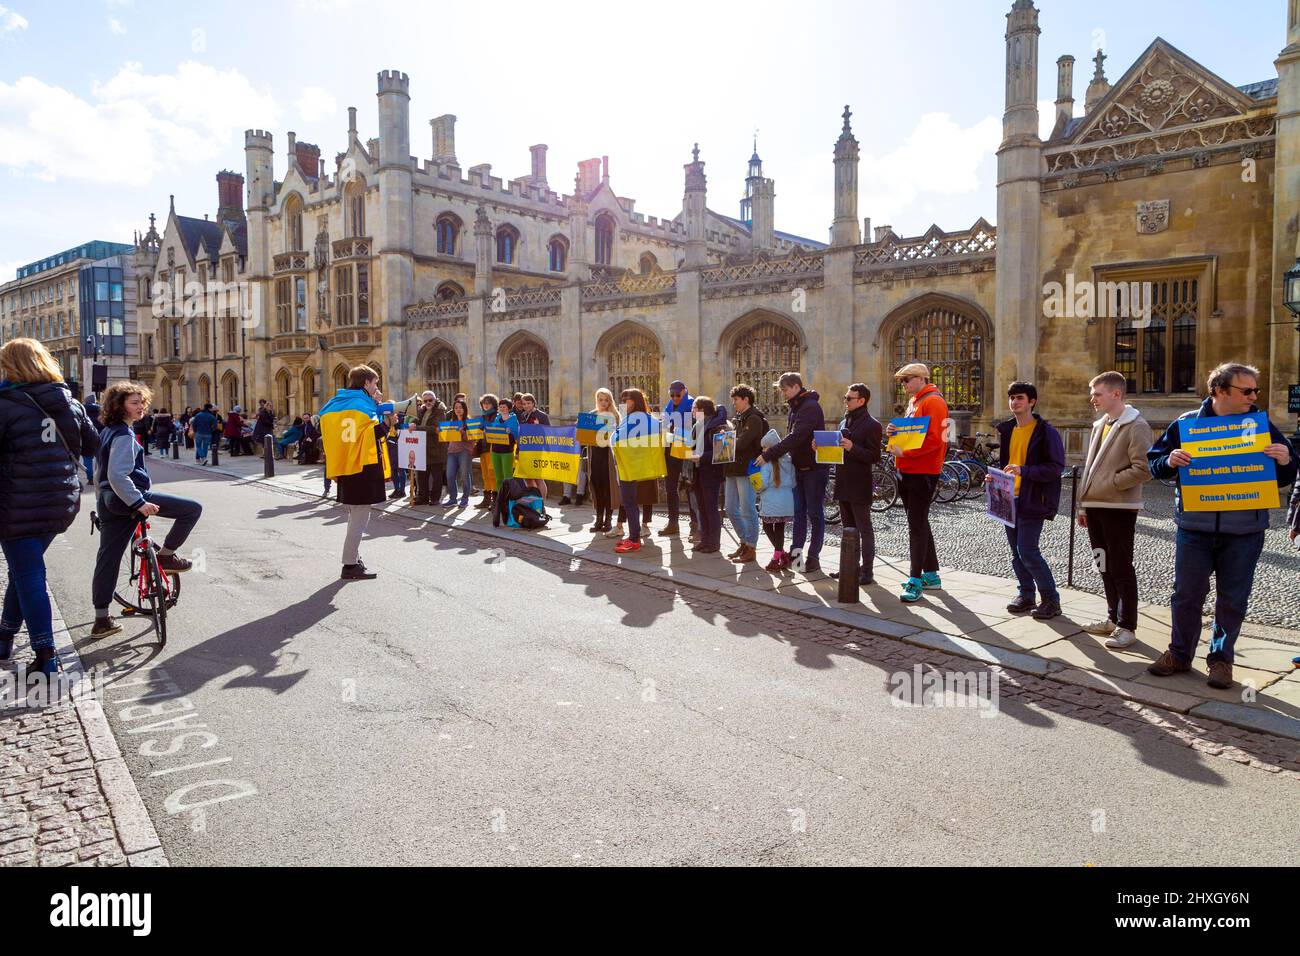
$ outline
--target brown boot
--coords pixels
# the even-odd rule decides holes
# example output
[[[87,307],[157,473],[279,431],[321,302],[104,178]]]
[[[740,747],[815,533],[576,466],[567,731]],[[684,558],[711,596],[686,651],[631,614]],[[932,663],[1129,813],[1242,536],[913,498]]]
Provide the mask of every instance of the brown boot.
[[[1232,664],[1221,660],[1210,664],[1207,681],[1208,686],[1217,689],[1230,689],[1234,683],[1233,679]]]
[[[1170,650],[1166,650],[1156,661],[1149,665],[1148,672],[1155,676],[1165,677],[1191,670],[1191,664],[1179,662]]]
[[[739,564],[744,564],[756,560],[756,548],[745,543],[736,553],[732,560]]]
[[[733,560],[743,553],[745,546],[742,542],[733,551],[726,554],[726,558]]]

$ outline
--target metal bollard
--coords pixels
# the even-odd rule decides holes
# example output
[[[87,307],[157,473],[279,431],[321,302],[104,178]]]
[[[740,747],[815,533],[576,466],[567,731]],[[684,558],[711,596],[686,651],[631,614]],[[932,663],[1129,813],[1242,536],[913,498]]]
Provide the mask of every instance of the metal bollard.
[[[1067,587],[1073,587],[1075,531],[1077,520],[1077,499],[1079,466],[1072,466],[1070,470],[1071,490],[1071,501],[1070,512],[1067,575]]]
[[[180,442],[174,438],[171,443],[172,455],[173,460],[179,460],[180,454]]]
[[[861,603],[859,579],[860,555],[860,537],[857,528],[843,528],[841,532],[840,558],[837,603]]]
[[[219,465],[219,449],[221,438],[219,433],[212,438],[210,445],[210,458],[211,466],[215,467]]]
[[[264,477],[273,477],[275,473],[274,458],[274,439],[272,435],[265,435],[263,440],[264,448]]]

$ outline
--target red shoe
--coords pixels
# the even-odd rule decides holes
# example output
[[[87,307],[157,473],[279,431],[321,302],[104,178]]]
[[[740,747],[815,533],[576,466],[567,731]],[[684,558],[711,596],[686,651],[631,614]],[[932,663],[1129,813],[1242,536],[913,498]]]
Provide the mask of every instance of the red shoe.
[[[626,553],[641,550],[641,542],[628,539],[624,539],[615,546],[615,553]]]
[[[775,552],[769,563],[765,566],[765,570],[769,572],[779,572],[784,568],[783,559],[783,552]]]

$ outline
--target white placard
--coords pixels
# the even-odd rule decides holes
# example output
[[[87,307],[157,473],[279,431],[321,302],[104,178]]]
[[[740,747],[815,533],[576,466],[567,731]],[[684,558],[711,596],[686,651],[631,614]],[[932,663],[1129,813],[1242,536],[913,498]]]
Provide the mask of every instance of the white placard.
[[[426,471],[426,462],[427,432],[402,429],[398,436],[398,459],[399,467],[409,470]]]

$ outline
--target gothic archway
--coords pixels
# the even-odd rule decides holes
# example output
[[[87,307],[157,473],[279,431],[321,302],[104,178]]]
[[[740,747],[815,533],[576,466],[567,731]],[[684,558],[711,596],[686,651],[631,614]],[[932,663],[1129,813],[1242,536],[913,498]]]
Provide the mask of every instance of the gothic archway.
[[[721,338],[726,388],[728,392],[733,385],[747,383],[755,389],[758,397],[757,406],[774,426],[783,421],[787,408],[779,390],[772,385],[784,371],[802,372],[803,339],[799,329],[783,317],[771,312],[759,311],[735,320]],[[725,391],[719,398],[726,398]]]
[[[990,325],[982,310],[973,303],[949,296],[930,293],[900,307],[882,326],[892,371],[911,362],[921,362],[930,368],[932,382],[941,390],[951,411],[967,411],[979,416],[984,410],[985,356],[990,337]],[[893,394],[894,411],[901,411],[908,402],[901,385],[896,383]]]
[[[497,368],[505,374],[506,393],[512,395],[517,392],[530,393],[535,397],[537,406],[544,411],[550,412],[549,389],[550,357],[546,345],[535,337],[526,333],[518,333],[503,343]]]
[[[607,376],[607,384],[617,400],[622,390],[632,387],[639,388],[646,396],[648,403],[655,406],[660,405],[660,391],[662,350],[656,336],[645,327],[629,323],[609,333],[602,349]]]
[[[421,373],[422,389],[432,389],[438,398],[450,408],[452,399],[460,390],[460,374],[461,364],[458,354],[449,344],[441,340],[434,340],[423,348],[417,358],[417,366]]]

